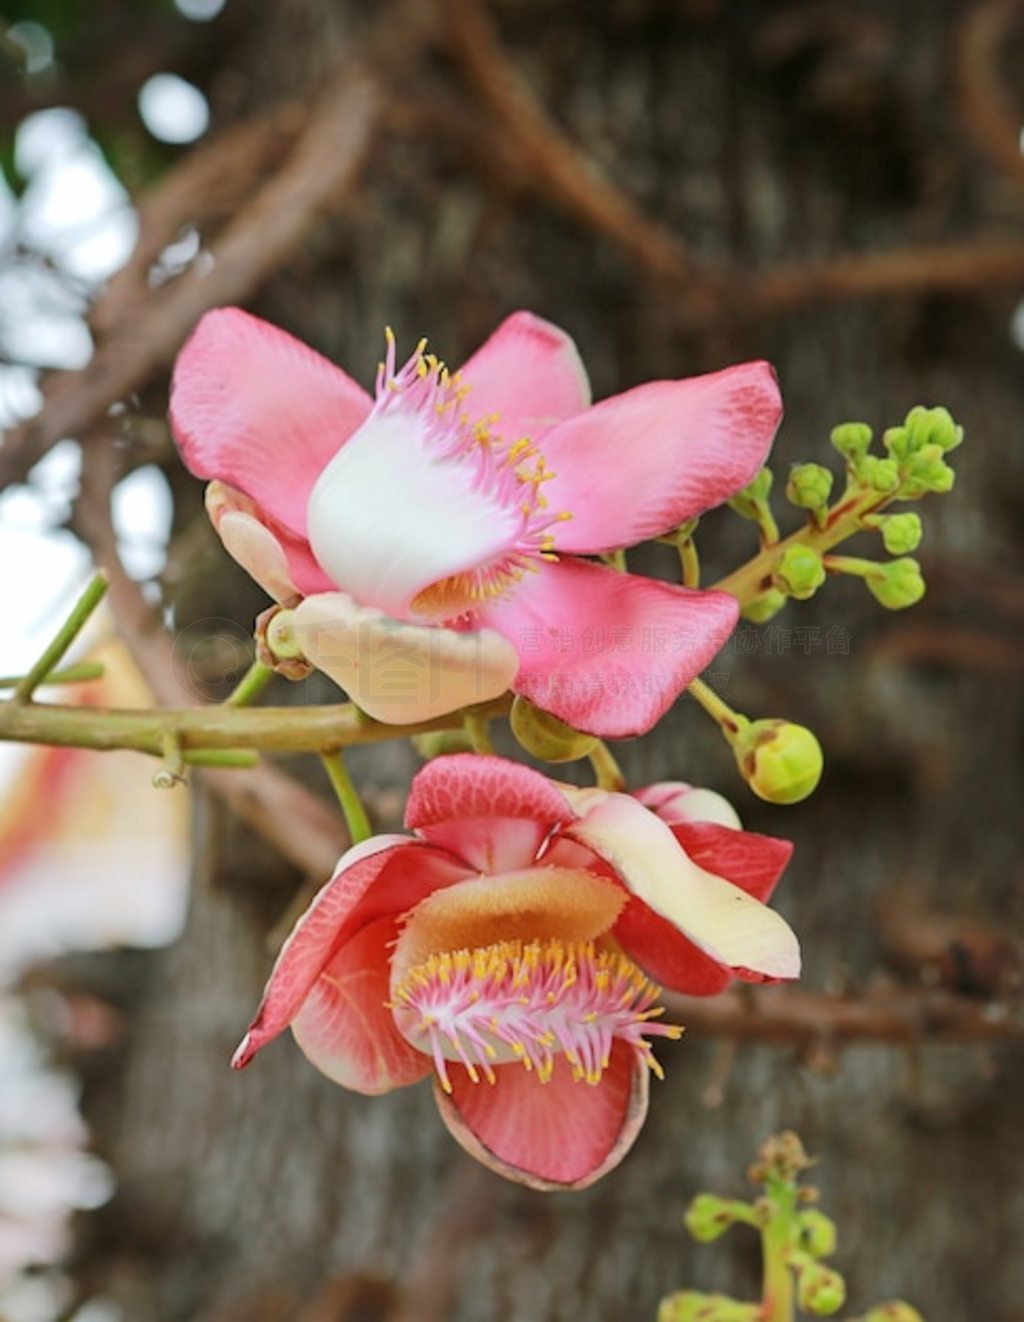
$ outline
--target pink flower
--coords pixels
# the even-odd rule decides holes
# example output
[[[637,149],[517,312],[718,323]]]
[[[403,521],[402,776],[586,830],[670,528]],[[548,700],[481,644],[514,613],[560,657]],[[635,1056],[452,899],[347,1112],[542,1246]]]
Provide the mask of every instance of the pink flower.
[[[454,377],[420,346],[400,369],[390,335],[374,398],[319,355],[271,325],[230,307],[207,313],[177,359],[170,417],[185,462],[196,475],[209,478],[208,511],[228,551],[279,601],[304,598],[295,612],[296,630],[309,659],[338,682],[366,712],[386,722],[417,722],[514,689],[579,730],[614,737],[646,732],[719,649],[736,623],[737,602],[722,592],[698,592],[610,569],[581,558],[649,539],[729,497],[759,470],[773,438],[782,408],[772,368],[758,361],[688,380],[651,382],[591,406],[587,376],[567,334],[527,312],[512,314]]]
[[[540,1188],[587,1186],[619,1162],[634,1141],[646,1113],[649,1072],[661,1073],[649,1040],[680,1031],[659,1021],[658,983],[691,994],[717,990],[733,977],[767,982],[799,975],[797,940],[782,918],[759,901],[773,888],[792,851],[789,843],[712,824],[670,826],[630,796],[555,784],[536,771],[495,757],[464,754],[438,758],[422,769],[412,784],[405,821],[414,834],[378,837],[347,851],[278,956],[258,1012],[234,1059],[239,1069],[288,1025],[311,1063],[342,1086],[371,1095],[413,1083],[433,1071],[442,1120],[465,1149],[502,1174]]]

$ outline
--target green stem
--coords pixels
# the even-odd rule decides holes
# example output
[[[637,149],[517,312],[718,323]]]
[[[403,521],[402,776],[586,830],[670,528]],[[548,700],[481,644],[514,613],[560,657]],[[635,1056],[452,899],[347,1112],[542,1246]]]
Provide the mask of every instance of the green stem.
[[[30,702],[35,690],[57,666],[106,593],[108,585],[106,575],[100,572],[95,575],[50,643],[36,662],[16,686],[11,701],[21,705]]]
[[[470,709],[464,712],[463,717],[464,729],[473,751],[478,754],[495,755],[495,749],[489,733],[489,719],[479,711]]]
[[[373,833],[365,808],[346,767],[341,750],[337,750],[321,753],[321,758],[345,818],[352,845],[357,844],[368,839]]]
[[[830,555],[823,558],[823,565],[827,571],[835,573],[843,573],[863,578],[867,578],[877,575],[884,567],[878,562],[856,557]]]
[[[747,717],[735,711],[700,679],[694,679],[688,687],[688,691],[717,723],[728,741],[732,743],[749,722]]]
[[[162,767],[152,775],[153,788],[168,789],[185,782],[184,765],[184,756],[178,736],[172,731],[167,731],[164,741],[164,762]]]
[[[603,741],[597,740],[591,750],[587,755],[595,774],[597,786],[602,789],[617,792],[624,791],[626,784],[626,779],[616,759]]]
[[[274,669],[255,659],[225,702],[229,705],[236,707],[244,707],[256,701],[274,676]]]
[[[46,674],[45,685],[67,684],[99,679],[104,676],[106,668],[102,662],[80,662]],[[0,677],[0,689],[15,689],[24,682],[27,677],[23,675]]]
[[[789,1262],[789,1257],[796,1204],[796,1191],[794,1183],[774,1179],[769,1186],[768,1193],[772,1209],[770,1218],[762,1230],[763,1274],[762,1319],[766,1322],[793,1322],[795,1315],[795,1294],[793,1277]]]
[[[695,541],[691,538],[685,538],[677,543],[677,548],[680,560],[682,582],[683,586],[692,589],[700,588],[700,563]]]
[[[823,555],[835,546],[862,529],[864,516],[878,511],[894,499],[893,494],[882,494],[873,490],[863,491],[847,491],[829,513],[821,528],[805,524],[785,539],[765,548],[750,560],[714,584],[713,589],[728,592],[735,597],[743,608],[772,588],[772,572],[789,546],[806,545]]]

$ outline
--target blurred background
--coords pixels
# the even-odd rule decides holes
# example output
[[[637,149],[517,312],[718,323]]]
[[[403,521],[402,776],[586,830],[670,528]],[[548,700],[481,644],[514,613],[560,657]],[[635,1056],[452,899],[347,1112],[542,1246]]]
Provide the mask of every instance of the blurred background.
[[[1024,1291],[1019,945],[1024,890],[1020,848],[1024,343],[1024,3],[962,0],[379,0],[5,0],[0,31],[0,493],[1,674],[19,674],[37,655],[96,562],[112,574],[109,608],[87,641],[109,664],[103,683],[71,690],[72,700],[122,706],[221,699],[245,667],[261,593],[221,552],[166,429],[168,371],[176,350],[207,307],[239,302],[307,340],[369,385],[388,324],[457,363],[513,308],[531,307],[575,335],[599,398],[651,377],[680,376],[763,355],[777,365],[788,410],[773,464],[829,460],[828,431],[841,420],[896,424],[913,404],[946,404],[968,431],[953,494],[925,503],[927,599],[907,615],[885,615],[856,579],[841,579],[759,628],[744,624],[712,668],[711,681],[742,711],[808,723],[826,745],[826,778],[807,804],[772,810],[749,796],[713,726],[685,700],[652,738],[616,749],[633,783],[669,777],[713,786],[734,800],[747,826],[797,841],[777,903],[804,939],[806,1001],[769,1031],[742,997],[697,1017],[654,1095],[650,1122],[625,1166],[586,1194],[544,1196],[503,1183],[465,1158],[440,1127],[427,1086],[371,1101],[337,1090],[281,1039],[242,1077],[227,1070],[297,893],[328,869],[345,841],[314,764],[193,776],[189,788],[157,793],[141,757],[0,748],[0,1317],[6,1322],[554,1322],[653,1319],[660,1296],[681,1285],[754,1294],[758,1257],[740,1232],[709,1250],[688,1241],[680,1217],[698,1188],[741,1194],[745,1162],[769,1131],[792,1125],[823,1160],[819,1183],[837,1221],[852,1313],[899,1294],[934,1321],[1022,1322]],[[398,744],[351,757],[378,826],[394,827],[416,759]],[[755,551],[753,527],[719,510],[699,530],[708,582]],[[635,563],[668,577],[673,559],[666,547],[645,549]],[[279,681],[271,701],[327,698]]]

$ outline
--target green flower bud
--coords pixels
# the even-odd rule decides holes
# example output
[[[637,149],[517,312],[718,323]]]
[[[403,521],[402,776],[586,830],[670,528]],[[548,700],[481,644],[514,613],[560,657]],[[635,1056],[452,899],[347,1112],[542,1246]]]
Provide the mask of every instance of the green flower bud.
[[[708,1295],[693,1291],[682,1291],[662,1299],[657,1316],[657,1322],[755,1322],[760,1315],[760,1305],[745,1304],[723,1295]]]
[[[917,450],[926,445],[937,445],[944,452],[956,448],[963,441],[963,428],[957,425],[948,410],[944,407],[928,408],[916,405],[907,415],[904,425],[912,450]]]
[[[832,430],[830,438],[832,446],[849,462],[865,456],[871,444],[873,434],[871,427],[864,423],[849,422],[837,426]]]
[[[887,1302],[872,1308],[864,1318],[862,1322],[924,1322],[924,1318],[915,1308],[903,1301],[898,1300]]]
[[[834,1270],[817,1263],[810,1263],[802,1267],[799,1273],[797,1295],[800,1308],[815,1316],[825,1316],[833,1314],[844,1304],[846,1294],[845,1283],[841,1275]]]
[[[733,510],[745,518],[754,520],[758,519],[758,509],[767,499],[773,483],[773,475],[770,469],[762,468],[752,481],[733,496],[728,503]]]
[[[880,524],[883,542],[887,551],[894,555],[904,555],[917,549],[923,537],[923,528],[920,516],[913,512],[883,516]]]
[[[693,1199],[684,1217],[684,1223],[691,1236],[699,1242],[705,1243],[712,1242],[722,1236],[734,1223],[735,1219],[732,1209],[732,1202],[708,1193],[700,1193]]]
[[[788,547],[778,562],[772,579],[778,589],[799,600],[809,599],[825,580],[826,574],[820,555],[810,547],[799,543]]]
[[[267,624],[266,633],[267,646],[278,660],[296,660],[304,657],[294,629],[294,611],[283,609],[274,614]]]
[[[813,792],[820,780],[823,769],[823,754],[820,743],[808,728],[781,719],[761,719],[743,727],[733,742],[733,750],[741,773],[755,794],[766,801],[779,804],[792,804],[803,800]]]
[[[836,1227],[834,1221],[815,1208],[799,1213],[797,1220],[799,1235],[799,1247],[814,1258],[829,1257],[836,1249]]]
[[[526,752],[541,760],[554,763],[573,761],[586,756],[598,743],[594,736],[580,733],[549,713],[542,711],[520,696],[516,696],[510,714],[510,726],[515,737]]]
[[[901,480],[899,466],[895,459],[884,459],[867,454],[856,467],[856,477],[861,484],[883,494],[894,492],[899,486]]]
[[[786,594],[776,589],[771,589],[744,607],[742,611],[743,618],[755,623],[764,623],[773,618],[785,606],[788,599]]]
[[[834,480],[833,474],[822,465],[815,463],[805,463],[794,466],[791,470],[786,489],[787,499],[796,506],[810,510],[818,510],[827,505],[831,492]]]
[[[877,571],[865,578],[868,588],[881,605],[890,610],[905,609],[917,603],[925,594],[925,584],[918,561],[909,557],[904,557],[879,566]]]

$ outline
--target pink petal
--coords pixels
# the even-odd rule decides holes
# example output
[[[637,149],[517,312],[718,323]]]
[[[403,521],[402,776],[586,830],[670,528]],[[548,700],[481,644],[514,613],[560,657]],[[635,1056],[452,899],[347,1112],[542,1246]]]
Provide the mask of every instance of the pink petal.
[[[426,721],[499,696],[509,688],[518,663],[514,649],[498,631],[488,628],[462,632],[440,626],[416,625],[392,619],[374,607],[360,605],[350,596],[340,591],[310,595],[294,611],[294,627],[298,642],[308,660],[342,687],[357,705],[374,718],[394,725]]]
[[[498,412],[497,432],[510,442],[525,436],[534,439],[556,424],[587,408],[591,398],[587,375],[573,340],[558,327],[528,312],[522,311],[510,315],[461,369],[461,375],[472,388],[465,407],[472,417]]]
[[[791,841],[747,831],[733,829],[711,822],[682,822],[671,824],[670,829],[689,858],[699,866],[729,881],[759,901],[765,902],[770,898],[793,854],[794,847]]]
[[[332,589],[334,585],[317,564],[307,543],[281,528],[272,528],[258,506],[241,492],[215,479],[207,487],[205,508],[226,550],[270,596],[281,603],[293,597]]]
[[[640,905],[629,905],[614,929],[625,949],[653,976],[674,985],[661,966],[660,952],[673,930],[687,938],[716,963],[759,980],[796,978],[801,967],[798,941],[781,916],[752,897],[742,887],[700,866],[683,851],[671,828],[630,796],[593,790],[571,794],[581,818],[568,834],[588,846],[611,866]],[[658,917],[664,926],[656,928],[657,942],[653,940],[646,910]],[[724,852],[719,840],[709,846],[710,855],[721,857]],[[657,973],[644,956],[648,948],[657,959]],[[756,871],[748,862],[746,876],[752,878]],[[637,932],[629,927],[634,919],[642,924]]]
[[[341,370],[285,332],[236,308],[222,308],[206,313],[179,354],[172,379],[170,410],[171,426],[186,464],[196,476],[222,479],[255,500],[262,509],[298,537],[306,537],[306,506],[313,486],[323,467],[371,412],[371,398]]]
[[[568,557],[522,579],[508,599],[479,613],[480,620],[503,634],[519,652],[520,664],[512,688],[578,730],[614,738],[646,733],[661,717],[689,682],[702,671],[727,640],[738,618],[738,603],[729,593],[693,591]]]
[[[405,825],[485,873],[504,872],[532,864],[544,839],[556,824],[567,825],[575,818],[565,798],[543,774],[501,758],[471,754],[457,754],[433,759],[413,779],[406,807]]]
[[[342,856],[331,880],[320,890],[287,939],[278,956],[255,1017],[233,1058],[233,1068],[244,1068],[255,1054],[289,1025],[330,960],[362,927],[380,918],[404,913],[435,889],[464,879],[468,872],[452,858],[429,845],[398,835],[376,837],[353,847]]]
[[[437,1084],[435,1094],[443,1121],[457,1141],[478,1160],[502,1176],[540,1190],[579,1189],[587,1187],[616,1166],[631,1148],[645,1119],[648,1102],[648,1070],[631,1047],[617,1041],[608,1067],[597,1086],[575,1082],[565,1058],[557,1058],[552,1079],[544,1085],[517,1063],[496,1067],[497,1082],[473,1084],[463,1068],[451,1068],[453,1094],[448,1097]]]
[[[690,786],[682,782],[670,781],[656,783],[634,791],[634,797],[667,822],[712,822],[735,829],[742,829],[740,820],[733,805],[723,796],[712,790]]]
[[[765,461],[781,417],[781,400],[773,369],[765,362],[750,362],[715,373],[684,380],[651,382],[604,401],[565,422],[543,438],[542,451],[549,468],[557,475],[544,488],[552,510],[571,512],[572,519],[556,529],[557,550],[587,554],[634,544],[662,533],[726,499],[751,480]]]
[[[298,1044],[311,1063],[333,1081],[349,1089],[373,1096],[415,1082],[431,1071],[430,1059],[410,1045],[397,1029],[391,1011],[385,1007],[389,997],[389,967],[392,948],[401,927],[398,918],[386,917],[365,926],[334,955],[312,986],[291,1025]]]

